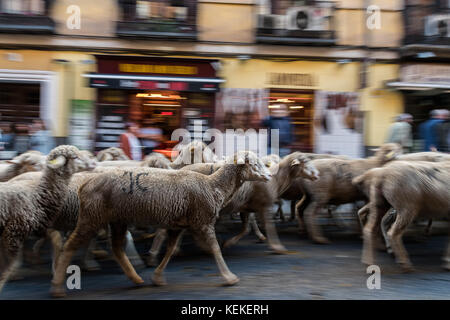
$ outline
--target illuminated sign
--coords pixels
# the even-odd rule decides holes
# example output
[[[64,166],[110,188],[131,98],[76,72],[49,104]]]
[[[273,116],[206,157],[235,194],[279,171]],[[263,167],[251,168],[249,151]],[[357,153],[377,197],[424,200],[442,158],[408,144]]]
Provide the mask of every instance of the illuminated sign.
[[[268,73],[267,82],[268,84],[273,85],[299,86],[303,86],[312,87],[316,85],[313,77],[311,74],[291,73]]]
[[[198,71],[197,67],[193,66],[168,65],[157,65],[141,64],[123,63],[119,63],[119,71],[126,73],[144,73],[163,74],[167,74],[190,75],[197,75]]]

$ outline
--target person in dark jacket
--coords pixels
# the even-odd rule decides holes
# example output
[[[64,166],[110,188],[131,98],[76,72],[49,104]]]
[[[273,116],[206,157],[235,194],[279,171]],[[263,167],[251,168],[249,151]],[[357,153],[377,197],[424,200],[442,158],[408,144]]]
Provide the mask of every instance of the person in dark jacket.
[[[437,150],[443,152],[450,152],[450,111],[445,109],[441,111],[443,115],[442,118],[444,120],[436,125],[437,137],[438,144],[437,146]]]
[[[291,120],[287,106],[284,104],[280,104],[275,107],[270,110],[272,110],[271,115],[263,120],[263,126],[268,128],[269,132],[269,145],[271,150],[270,153],[279,153],[280,158],[290,153],[290,146],[292,142],[292,127]],[[275,129],[279,130],[278,137],[279,138],[278,145],[279,150],[276,150],[276,145],[272,145],[272,139],[271,130]]]
[[[435,109],[431,111],[430,116],[431,114],[431,119],[428,120],[421,124],[419,129],[421,138],[423,140],[424,146],[423,151],[436,151],[438,143],[438,135],[436,129],[436,125],[441,122],[443,122],[442,115],[442,110]]]

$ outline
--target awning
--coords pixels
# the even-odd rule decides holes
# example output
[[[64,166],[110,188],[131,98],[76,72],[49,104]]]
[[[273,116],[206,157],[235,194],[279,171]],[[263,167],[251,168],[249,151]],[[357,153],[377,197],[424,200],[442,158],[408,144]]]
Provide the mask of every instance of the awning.
[[[148,76],[142,75],[122,74],[91,73],[82,75],[89,79],[89,86],[93,88],[118,89],[137,90],[169,90],[180,91],[203,92],[215,92],[220,91],[219,84],[225,82],[225,80],[221,78],[180,77],[164,76]]]
[[[420,83],[410,82],[394,81],[390,81],[385,83],[386,87],[395,89],[400,90],[434,90],[432,89],[449,90],[450,92],[450,83]]]

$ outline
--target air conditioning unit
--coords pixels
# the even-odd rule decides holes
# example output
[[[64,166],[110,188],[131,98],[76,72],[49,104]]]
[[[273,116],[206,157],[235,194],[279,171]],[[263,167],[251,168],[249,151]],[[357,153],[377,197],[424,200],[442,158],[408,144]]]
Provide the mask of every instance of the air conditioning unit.
[[[301,7],[294,7],[287,9],[286,18],[286,24],[288,30],[296,30],[315,31],[330,30],[330,24],[331,8],[327,7],[311,7],[303,6]]]
[[[424,36],[429,36],[450,37],[450,14],[435,14],[437,15],[432,15],[425,17],[425,21]]]
[[[279,15],[271,14],[269,15],[259,15],[258,18],[258,28],[271,29],[286,29],[286,16],[282,15]]]

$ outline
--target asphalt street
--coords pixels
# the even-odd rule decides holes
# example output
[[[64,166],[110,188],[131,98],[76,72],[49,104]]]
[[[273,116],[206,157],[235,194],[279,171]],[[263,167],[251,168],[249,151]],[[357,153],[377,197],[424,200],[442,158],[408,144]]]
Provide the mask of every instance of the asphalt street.
[[[450,299],[450,273],[442,268],[442,258],[448,241],[444,231],[446,224],[434,228],[432,237],[424,238],[416,231],[405,236],[405,245],[416,268],[414,273],[402,273],[391,256],[383,252],[378,252],[376,262],[381,270],[381,289],[367,289],[367,280],[370,274],[366,273],[366,267],[360,261],[362,242],[358,234],[353,231],[343,230],[325,222],[323,226],[333,244],[321,245],[314,244],[304,236],[298,234],[295,222],[277,222],[281,241],[289,250],[288,254],[282,255],[272,254],[264,243],[258,243],[254,234],[248,235],[236,245],[223,251],[224,257],[231,271],[240,278],[240,283],[231,287],[225,287],[212,257],[197,247],[190,236],[186,235],[183,240],[180,253],[171,260],[166,270],[167,285],[162,287],[153,286],[150,279],[153,268],[148,267],[138,268],[138,272],[145,281],[143,285],[136,286],[126,278],[117,264],[110,258],[99,261],[102,269],[98,271],[81,271],[81,289],[68,290],[67,299],[242,299],[442,299]],[[25,261],[18,275],[22,278],[7,283],[0,295],[0,299],[50,299],[49,292],[51,276],[50,257],[50,249],[47,243],[43,250],[43,263],[39,265],[31,265]],[[218,236],[221,242],[239,230],[239,220],[234,220],[218,230]],[[151,244],[150,240],[138,242],[137,246],[139,253],[145,253]],[[72,263],[79,264],[79,255]]]

